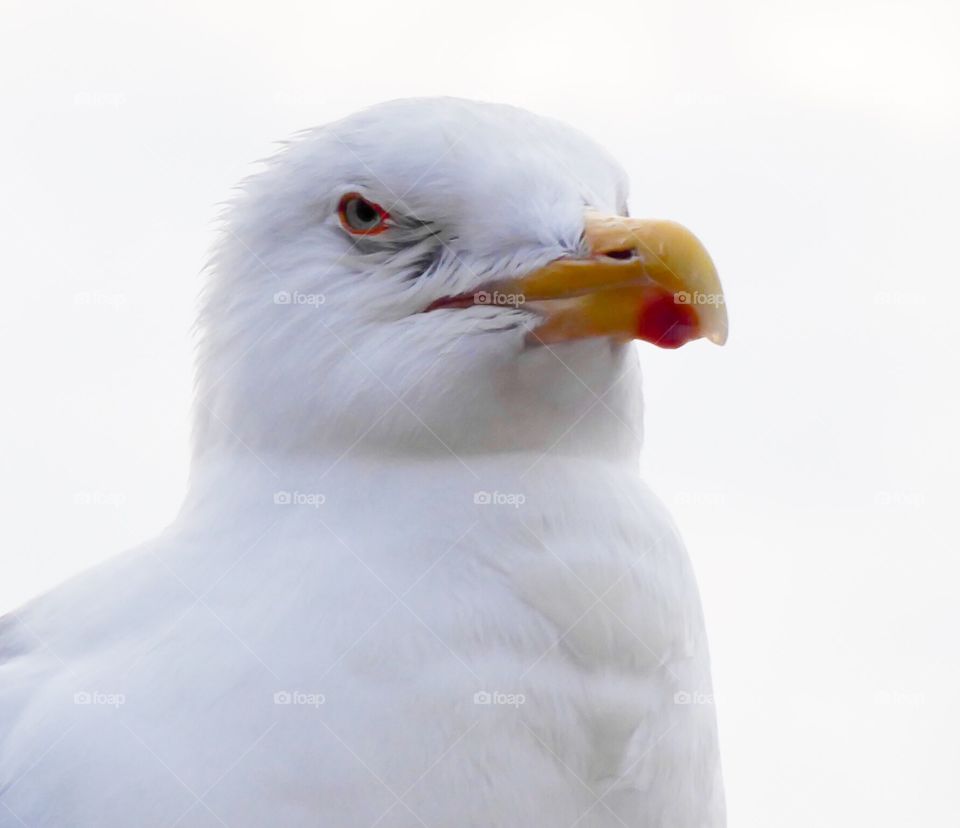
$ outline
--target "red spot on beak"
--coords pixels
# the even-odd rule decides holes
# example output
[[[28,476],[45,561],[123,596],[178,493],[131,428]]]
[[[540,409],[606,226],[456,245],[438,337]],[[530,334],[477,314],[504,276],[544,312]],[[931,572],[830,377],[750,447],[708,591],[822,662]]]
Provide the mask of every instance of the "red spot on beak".
[[[674,294],[664,292],[643,306],[637,315],[636,337],[644,340],[663,348],[675,349],[698,337],[698,315],[695,308],[688,304],[677,302]]]

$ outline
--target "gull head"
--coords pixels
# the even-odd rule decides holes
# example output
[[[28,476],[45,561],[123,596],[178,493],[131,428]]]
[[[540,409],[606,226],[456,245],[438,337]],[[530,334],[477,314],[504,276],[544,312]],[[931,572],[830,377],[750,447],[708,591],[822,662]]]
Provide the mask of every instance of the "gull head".
[[[671,222],[627,218],[627,180],[621,167],[593,141],[573,128],[513,107],[442,98],[392,101],[296,136],[242,185],[226,210],[201,301],[195,441],[198,453],[241,444],[254,451],[339,454],[463,453],[505,451],[599,453],[615,459],[634,456],[640,435],[641,399],[635,339],[671,349],[701,337],[723,344],[727,320],[716,272],[705,250],[688,230]]]

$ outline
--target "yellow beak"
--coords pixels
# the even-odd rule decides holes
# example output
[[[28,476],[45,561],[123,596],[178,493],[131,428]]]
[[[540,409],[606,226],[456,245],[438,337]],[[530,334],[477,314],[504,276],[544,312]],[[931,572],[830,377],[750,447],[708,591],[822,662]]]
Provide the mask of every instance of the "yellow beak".
[[[702,336],[721,346],[727,340],[728,322],[721,285],[714,264],[702,244],[689,230],[674,222],[636,219],[587,213],[584,233],[590,256],[557,260],[538,270],[518,278],[499,281],[495,289],[516,296],[516,303],[539,312],[545,319],[531,334],[531,342],[545,344],[592,337],[610,337],[621,340],[641,339],[665,348],[675,348]]]

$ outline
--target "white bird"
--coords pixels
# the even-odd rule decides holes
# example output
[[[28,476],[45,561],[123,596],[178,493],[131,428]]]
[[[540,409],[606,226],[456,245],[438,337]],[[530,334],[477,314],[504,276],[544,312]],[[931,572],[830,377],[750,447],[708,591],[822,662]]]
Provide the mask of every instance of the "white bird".
[[[383,104],[296,137],[246,182],[227,212],[201,300],[194,451],[189,492],[179,517],[160,537],[75,578],[6,617],[0,631],[0,825],[39,828],[173,828],[177,826],[318,826],[357,828],[429,826],[715,828],[725,822],[707,644],[694,577],[670,518],[638,477],[642,390],[634,338],[674,347],[701,336],[723,343],[727,323],[715,269],[700,242],[677,224],[626,219],[627,184],[621,168],[590,140],[562,124],[509,107],[451,99],[414,99]]]

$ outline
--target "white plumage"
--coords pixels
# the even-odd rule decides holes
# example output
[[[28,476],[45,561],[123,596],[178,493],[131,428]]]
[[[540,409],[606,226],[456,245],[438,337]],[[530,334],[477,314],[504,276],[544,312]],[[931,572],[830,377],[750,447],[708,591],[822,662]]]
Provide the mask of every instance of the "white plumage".
[[[706,640],[693,576],[673,524],[636,474],[642,413],[636,346],[598,337],[537,348],[527,344],[537,316],[521,306],[478,305],[421,312],[434,301],[583,252],[584,208],[623,214],[627,187],[619,167],[589,140],[565,126],[507,107],[440,98],[388,103],[300,136],[247,182],[228,215],[209,273],[201,311],[196,440],[189,495],[178,518],[162,536],[61,586],[4,619],[0,639],[0,824],[43,828],[215,826],[432,826],[714,828],[725,824],[713,707]],[[336,206],[346,192],[358,192],[391,212],[392,233],[353,239],[340,225]]]

